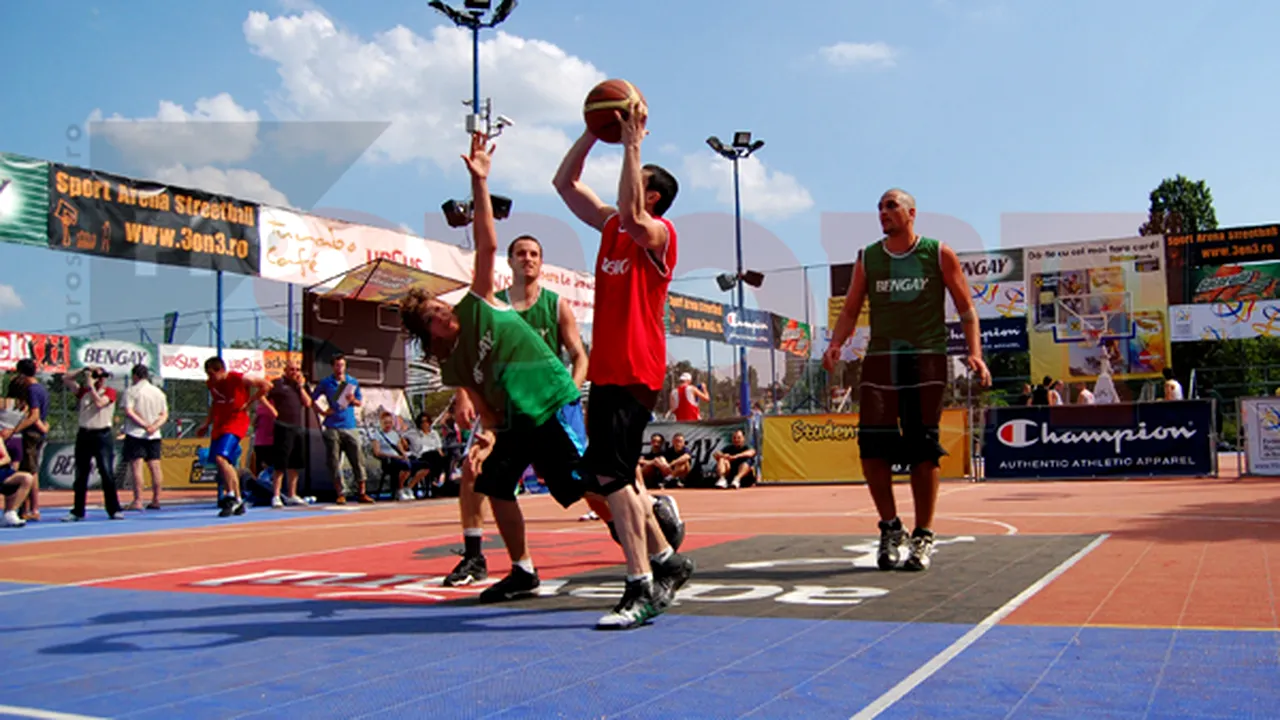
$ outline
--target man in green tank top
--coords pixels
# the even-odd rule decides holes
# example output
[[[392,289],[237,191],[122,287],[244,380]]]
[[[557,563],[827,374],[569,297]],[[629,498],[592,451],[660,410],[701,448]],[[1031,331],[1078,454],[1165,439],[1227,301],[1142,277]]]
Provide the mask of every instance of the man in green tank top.
[[[927,570],[931,562],[934,536],[932,528],[939,485],[939,460],[945,453],[939,441],[939,427],[947,378],[947,337],[945,301],[949,293],[960,316],[967,345],[965,362],[983,387],[990,385],[990,376],[982,357],[979,325],[966,278],[955,252],[939,241],[914,234],[915,200],[910,194],[894,188],[880,198],[879,215],[885,236],[859,253],[844,306],[824,356],[824,366],[833,371],[841,349],[851,335],[864,303],[869,304],[870,340],[861,370],[858,444],[863,472],[880,518],[879,568],[886,571],[898,566],[915,571]],[[909,465],[916,526],[909,539],[897,513],[892,482],[893,463]],[[900,551],[909,544],[909,554],[903,562]]]
[[[474,134],[469,155],[463,158],[472,176],[475,235],[474,277],[469,293],[453,307],[416,289],[400,304],[403,325],[440,363],[443,384],[461,389],[489,431],[489,453],[475,481],[475,491],[488,496],[512,563],[511,573],[479,595],[482,602],[502,601],[535,594],[540,582],[528,550],[523,516],[516,499],[516,489],[526,468],[532,465],[545,481],[554,499],[566,508],[581,499],[589,486],[577,468],[587,445],[580,391],[572,376],[541,336],[510,307],[496,300],[495,287],[496,231],[487,183],[492,151],[484,134]]]

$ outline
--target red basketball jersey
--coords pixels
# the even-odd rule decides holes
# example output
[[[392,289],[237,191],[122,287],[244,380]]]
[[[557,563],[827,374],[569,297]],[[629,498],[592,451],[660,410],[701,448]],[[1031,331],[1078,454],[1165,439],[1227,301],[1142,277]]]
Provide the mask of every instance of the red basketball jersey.
[[[700,408],[692,385],[681,385],[672,390],[674,415],[677,421],[686,422],[694,422],[700,420]]]
[[[622,386],[640,384],[656,391],[662,390],[666,372],[665,306],[668,288],[677,259],[677,238],[674,226],[664,218],[658,218],[668,229],[668,242],[664,248],[652,252],[632,239],[621,229],[619,216],[615,214],[605,222],[595,270],[595,301],[592,345],[589,360],[589,379],[593,384]]]
[[[224,434],[233,434],[242,439],[246,436],[250,427],[250,419],[248,413],[244,408],[251,396],[244,382],[244,375],[238,372],[228,372],[225,378],[218,383],[211,380],[206,382],[212,398],[211,414],[212,426],[209,438],[215,439]]]

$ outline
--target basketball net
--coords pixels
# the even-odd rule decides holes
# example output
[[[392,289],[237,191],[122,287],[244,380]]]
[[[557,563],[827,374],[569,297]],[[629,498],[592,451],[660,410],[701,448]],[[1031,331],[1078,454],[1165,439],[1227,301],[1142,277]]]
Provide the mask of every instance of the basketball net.
[[[1100,344],[1103,333],[1103,328],[1095,328],[1086,326],[1081,329],[1083,336],[1081,343],[1086,347],[1091,348],[1097,348]]]

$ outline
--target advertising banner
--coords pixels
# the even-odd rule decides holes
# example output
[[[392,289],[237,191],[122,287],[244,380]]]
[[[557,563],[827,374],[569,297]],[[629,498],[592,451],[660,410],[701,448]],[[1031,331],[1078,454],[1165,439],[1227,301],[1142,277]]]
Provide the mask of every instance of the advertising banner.
[[[299,368],[302,368],[303,357],[301,352],[294,352],[267,350],[264,354],[265,377],[273,380],[282,376],[286,365],[291,363]]]
[[[1190,303],[1198,304],[1237,301],[1256,301],[1280,299],[1280,263],[1262,263],[1251,265],[1230,264],[1221,266],[1196,268],[1191,271],[1192,281]]]
[[[1247,473],[1251,475],[1280,476],[1280,397],[1263,398],[1241,398],[1240,403],[1240,412],[1245,438],[1245,452]]]
[[[1028,278],[1031,372],[1033,378],[1051,377],[1067,381],[1095,379],[1102,371],[1104,359],[1109,365],[1114,379],[1158,377],[1169,362],[1169,329],[1166,314],[1166,278],[1162,268],[1164,254],[1161,236],[1154,236],[1026,248],[1024,254]],[[1085,341],[1094,333],[1099,333],[1097,346]]]
[[[746,308],[739,310],[735,308],[726,308],[724,315],[724,333],[723,340],[728,344],[759,348],[773,348],[771,312]]]
[[[713,454],[730,443],[731,436],[735,431],[742,430],[751,444],[751,431],[747,420],[740,418],[726,420],[705,420],[697,423],[663,422],[650,423],[646,429],[642,446],[642,452],[648,451],[650,437],[656,433],[662,434],[669,444],[674,434],[683,434],[696,469],[700,469],[702,478],[716,478],[716,469]]]
[[[0,241],[47,248],[49,240],[49,164],[44,161],[0,152]]]
[[[982,347],[985,353],[1004,352],[1024,352],[1028,350],[1027,325],[1024,317],[1014,318],[982,319],[978,321]],[[948,332],[948,347],[947,351],[949,355],[965,355],[969,351],[961,322],[948,322],[947,326]]]
[[[35,359],[39,373],[60,373],[68,371],[70,360],[70,340],[68,336],[8,331],[0,331],[0,371],[11,372],[15,370],[18,361],[27,358]]]
[[[258,205],[228,197],[143,181],[55,163],[49,169],[48,248],[120,259],[255,275],[259,272]]]
[[[794,356],[806,358],[810,356],[811,350],[811,329],[809,325],[798,320],[771,313],[772,323],[772,332],[775,348]]]
[[[1166,252],[1168,299],[1170,305],[1191,303],[1196,281],[1193,270],[1208,266],[1276,260],[1280,259],[1280,224],[1229,228],[1186,234],[1171,234],[1166,237]]]
[[[175,379],[203,381],[208,380],[203,366],[206,360],[217,355],[217,348],[183,345],[160,345],[158,349],[160,357],[160,376],[165,379]],[[222,357],[229,371],[241,373],[252,378],[266,378],[266,360],[264,351],[255,349],[223,348]]]
[[[1169,310],[1172,321],[1171,342],[1208,341],[1280,336],[1280,300],[1237,300],[1207,304],[1172,305]]]
[[[983,446],[985,478],[990,479],[1125,477],[1138,476],[1201,476],[1213,474],[1216,464],[1212,402],[1207,400],[1098,405],[1014,406],[988,409]]]
[[[724,322],[724,304],[669,291],[666,316],[666,325],[668,333],[673,336],[696,338],[723,342],[725,337]]]
[[[114,375],[116,380],[127,378],[136,364],[145,365],[153,375],[160,373],[159,349],[156,345],[109,339],[92,339],[73,336],[70,340],[71,356],[69,369],[73,371],[92,366],[102,367]]]
[[[958,254],[962,269],[970,285],[971,299],[981,320],[1024,317],[1026,312],[1024,256],[1022,248],[998,251]],[[948,322],[960,320],[949,292],[945,301]]]
[[[762,482],[864,482],[857,439],[859,418],[858,414],[825,414],[797,416],[767,416],[763,418]],[[943,412],[940,427],[940,442],[948,454],[941,459],[940,469],[942,478],[965,478],[970,470],[968,416],[965,409],[948,409]],[[895,472],[905,472],[906,468],[896,467]]]

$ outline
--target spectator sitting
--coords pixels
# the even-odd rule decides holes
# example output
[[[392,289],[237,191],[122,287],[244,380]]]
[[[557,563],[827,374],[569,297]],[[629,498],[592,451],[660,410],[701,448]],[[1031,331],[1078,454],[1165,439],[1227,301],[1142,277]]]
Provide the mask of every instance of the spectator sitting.
[[[406,431],[401,435],[407,444],[407,454],[411,466],[412,478],[409,484],[409,489],[424,487],[426,497],[438,494],[434,491],[443,485],[443,476],[448,467],[448,459],[443,451],[443,443],[439,433],[432,427],[431,417],[425,412],[417,416],[415,428]]]
[[[27,522],[18,516],[18,509],[25,500],[35,482],[31,473],[19,471],[23,446],[22,436],[10,434],[0,445],[0,492],[4,497],[4,512],[0,527],[23,527]],[[12,418],[15,423],[20,418]]]
[[[712,455],[716,461],[718,478],[715,487],[723,489],[731,486],[735,489],[742,488],[744,481],[748,487],[755,482],[754,458],[756,454],[756,450],[746,444],[745,434],[740,430],[735,430],[731,438],[730,444]]]
[[[666,451],[664,456],[667,467],[665,480],[668,487],[683,487],[693,473],[694,465],[693,458],[686,444],[685,436],[681,433],[677,433],[672,436],[671,445]]]
[[[412,467],[408,457],[408,443],[394,428],[394,415],[384,408],[380,413],[380,427],[373,435],[372,453],[381,461],[382,474],[395,477],[395,490],[394,499],[399,500],[414,500],[412,487],[406,487],[406,483],[409,479]]]
[[[666,445],[664,435],[655,432],[651,437],[649,449],[642,454],[637,467],[637,479],[650,489],[660,488],[669,473],[669,466],[665,457]]]

